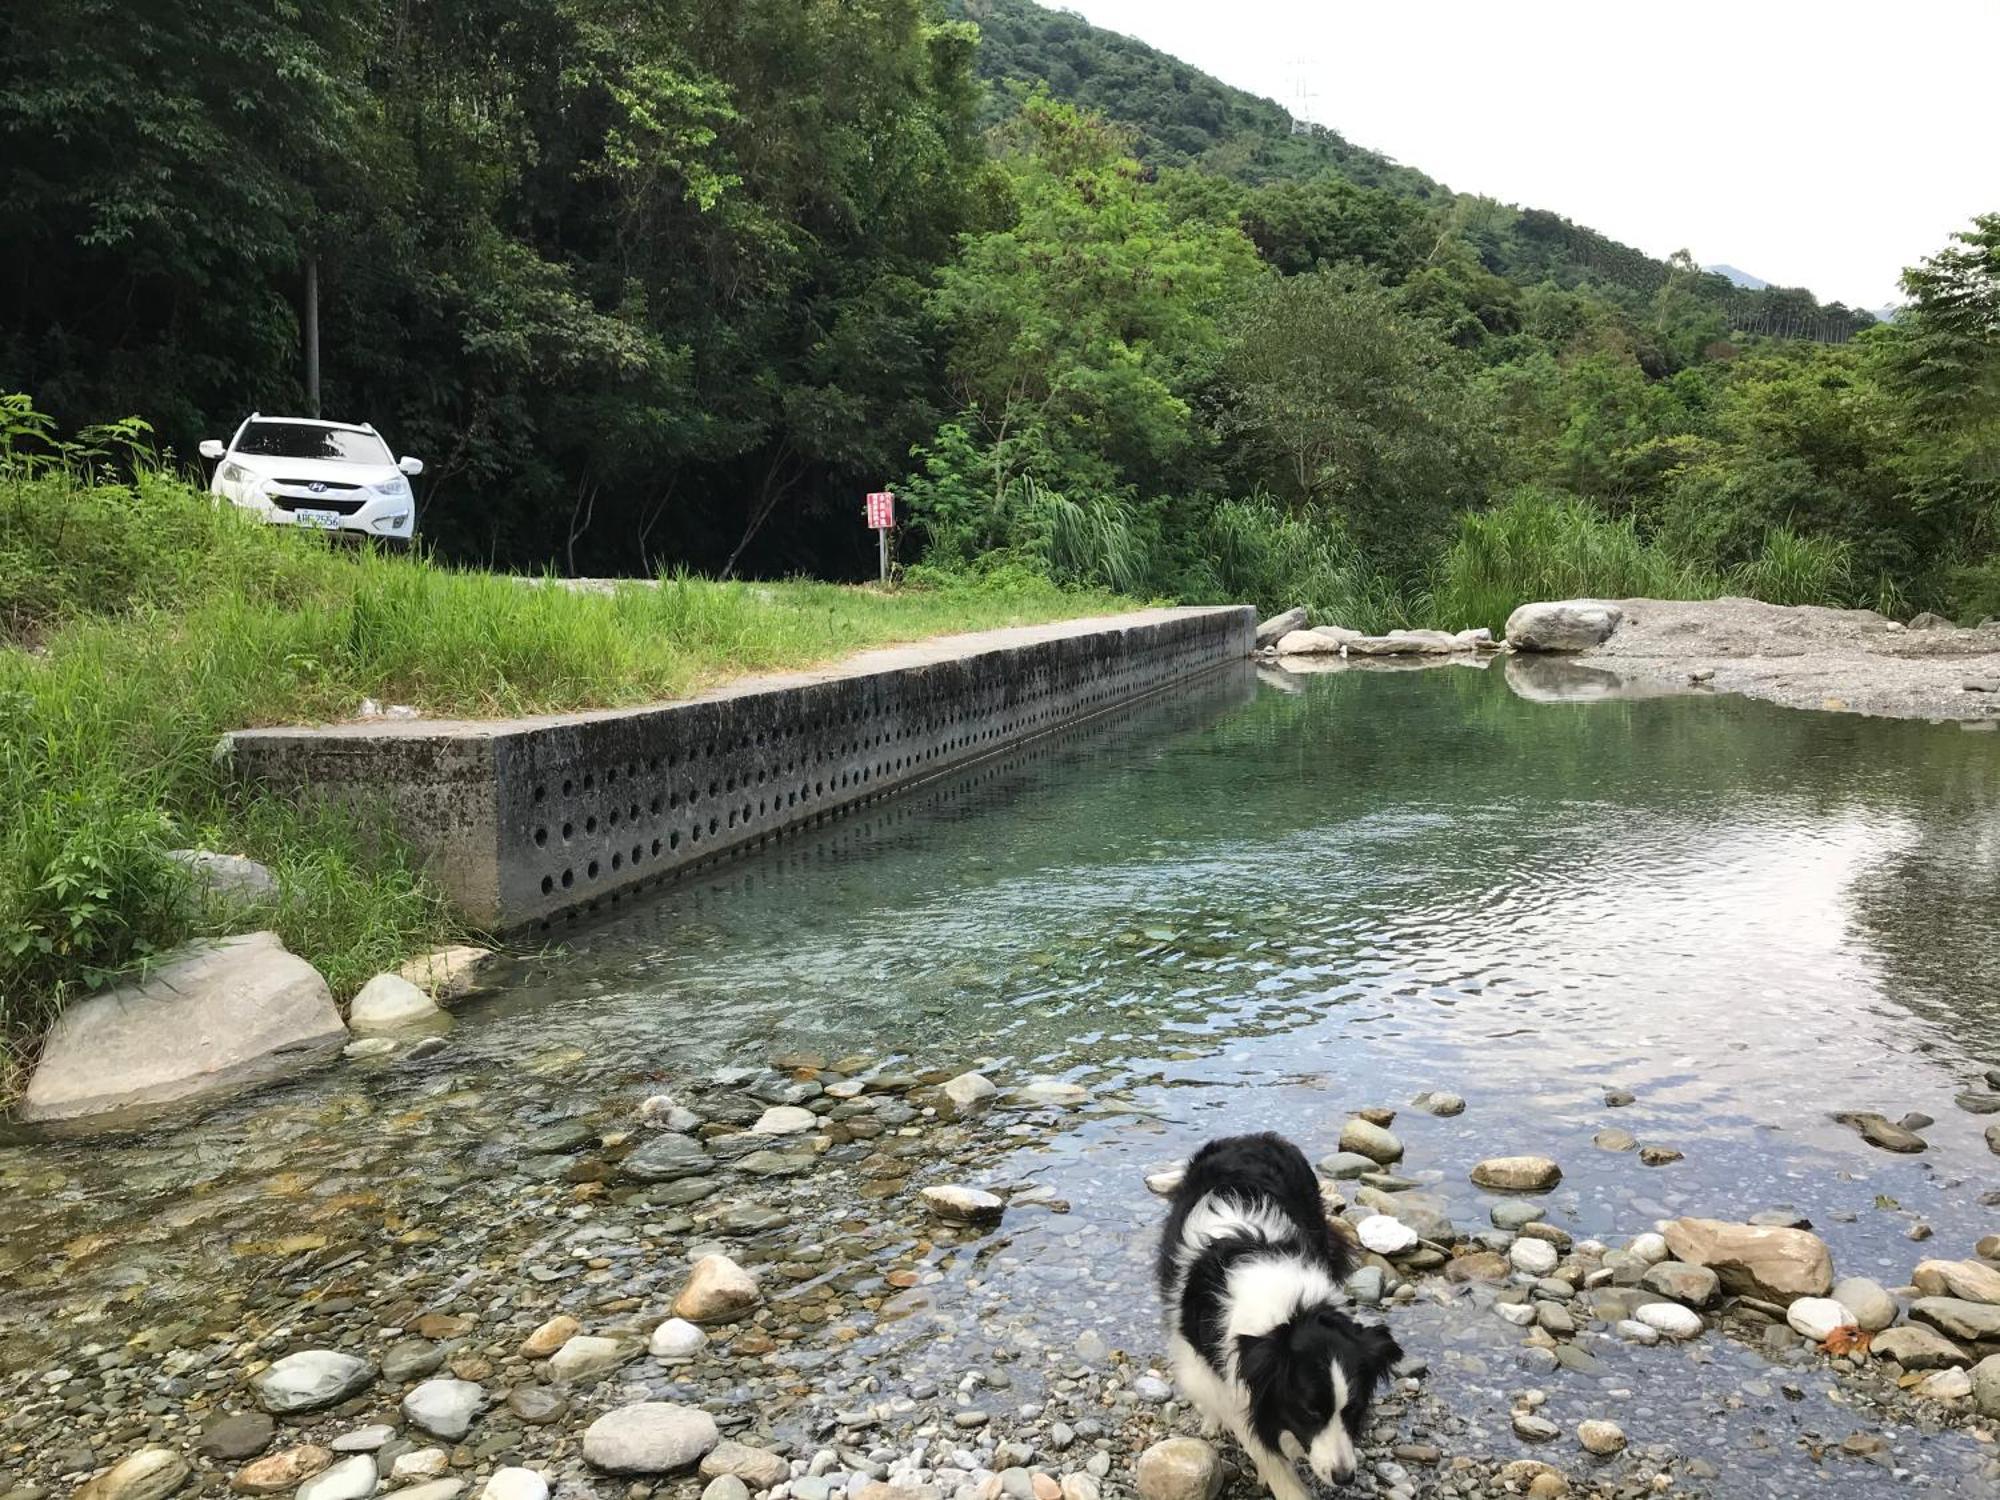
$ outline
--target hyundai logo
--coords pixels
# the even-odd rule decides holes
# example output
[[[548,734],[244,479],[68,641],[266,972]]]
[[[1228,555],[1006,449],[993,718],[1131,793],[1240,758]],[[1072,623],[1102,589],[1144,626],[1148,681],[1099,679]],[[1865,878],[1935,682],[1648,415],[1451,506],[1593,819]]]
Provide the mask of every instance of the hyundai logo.
[[[326,482],[318,481],[311,481],[308,485],[309,490],[315,494],[324,493],[327,487]]]

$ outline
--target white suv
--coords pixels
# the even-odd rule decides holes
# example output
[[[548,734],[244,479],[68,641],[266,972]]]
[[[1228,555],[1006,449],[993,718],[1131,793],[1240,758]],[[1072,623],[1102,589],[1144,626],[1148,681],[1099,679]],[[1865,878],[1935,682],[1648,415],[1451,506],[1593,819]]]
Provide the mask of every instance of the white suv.
[[[414,500],[409,479],[423,471],[423,461],[410,457],[396,459],[373,426],[251,414],[227,445],[210,439],[199,444],[201,456],[218,462],[211,485],[212,493],[271,522],[376,538],[395,546],[407,546],[414,531]]]

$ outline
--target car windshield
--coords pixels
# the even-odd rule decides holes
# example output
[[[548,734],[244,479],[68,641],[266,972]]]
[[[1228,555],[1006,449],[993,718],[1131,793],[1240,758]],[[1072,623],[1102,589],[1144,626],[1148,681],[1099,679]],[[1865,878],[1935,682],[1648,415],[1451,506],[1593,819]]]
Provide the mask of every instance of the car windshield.
[[[236,444],[236,453],[283,458],[325,460],[388,465],[394,461],[379,437],[366,432],[281,421],[251,422]]]

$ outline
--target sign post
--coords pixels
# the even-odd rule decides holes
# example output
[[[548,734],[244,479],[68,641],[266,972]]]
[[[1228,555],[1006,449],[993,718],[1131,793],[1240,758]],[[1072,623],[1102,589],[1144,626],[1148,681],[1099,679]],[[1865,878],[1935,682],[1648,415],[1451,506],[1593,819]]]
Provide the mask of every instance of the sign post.
[[[877,532],[878,541],[879,582],[886,588],[889,579],[888,533],[894,522],[894,497],[892,492],[871,492],[866,497],[866,524]]]

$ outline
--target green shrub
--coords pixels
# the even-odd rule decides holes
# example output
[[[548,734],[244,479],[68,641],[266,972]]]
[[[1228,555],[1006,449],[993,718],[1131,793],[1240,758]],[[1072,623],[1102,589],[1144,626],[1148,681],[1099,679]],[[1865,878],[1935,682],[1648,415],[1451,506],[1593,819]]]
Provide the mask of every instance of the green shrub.
[[[1850,601],[1850,543],[1834,537],[1803,535],[1781,525],[1765,533],[1759,554],[1730,573],[1730,584],[1736,591],[1777,605],[1844,604]]]

